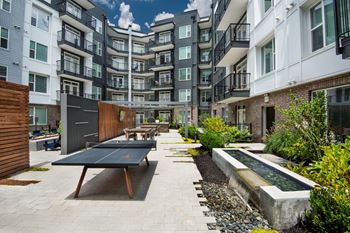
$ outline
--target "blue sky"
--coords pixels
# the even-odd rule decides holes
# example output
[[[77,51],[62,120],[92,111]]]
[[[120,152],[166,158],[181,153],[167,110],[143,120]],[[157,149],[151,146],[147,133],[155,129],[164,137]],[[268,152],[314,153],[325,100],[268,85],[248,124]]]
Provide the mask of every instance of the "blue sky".
[[[111,23],[121,27],[125,27],[132,23],[134,30],[148,31],[147,25],[151,24],[156,19],[161,19],[171,17],[172,14],[176,14],[182,12],[186,9],[198,9],[201,15],[204,16],[208,14],[211,0],[92,0],[97,4],[105,10]]]

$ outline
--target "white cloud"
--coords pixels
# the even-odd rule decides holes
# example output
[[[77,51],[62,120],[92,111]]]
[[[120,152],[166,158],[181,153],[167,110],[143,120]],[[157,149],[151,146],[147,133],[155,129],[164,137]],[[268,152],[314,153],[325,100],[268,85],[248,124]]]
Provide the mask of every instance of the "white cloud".
[[[151,25],[147,22],[145,22],[144,25],[148,28],[150,29]]]
[[[118,0],[94,0],[95,3],[100,3],[98,4],[106,5],[108,8],[113,9],[117,6]]]
[[[154,21],[159,21],[164,19],[173,18],[174,16],[174,14],[166,12],[164,12],[164,11],[160,13],[155,16]]]
[[[130,12],[130,5],[128,5],[123,2],[120,5],[119,9],[120,11],[120,16],[118,21],[118,25],[119,27],[127,29],[130,26],[128,25],[132,25],[132,29],[136,31],[140,31],[141,29],[140,25],[135,23],[134,22],[134,18],[132,12]]]
[[[202,17],[209,16],[211,13],[211,5],[212,1],[210,0],[189,0],[189,4],[188,2],[187,7],[185,10],[186,11],[194,10],[197,9],[200,16]]]

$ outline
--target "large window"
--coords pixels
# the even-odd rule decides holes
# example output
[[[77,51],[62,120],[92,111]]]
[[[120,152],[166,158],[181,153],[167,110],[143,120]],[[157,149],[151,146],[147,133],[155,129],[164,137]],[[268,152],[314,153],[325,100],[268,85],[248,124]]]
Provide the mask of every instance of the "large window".
[[[49,31],[49,23],[50,15],[46,12],[42,10],[37,8],[38,7],[33,6],[32,10],[31,21],[31,25],[46,31]]]
[[[169,71],[165,71],[167,72],[160,72],[159,75],[159,84],[162,84],[171,83],[171,72]]]
[[[191,101],[191,90],[189,89],[179,89],[179,102],[187,102]]]
[[[47,46],[37,43],[33,41],[30,41],[30,48],[29,57],[31,58],[45,62],[47,62],[47,56],[48,50]]]
[[[159,34],[159,38],[158,39],[159,43],[167,43],[171,41],[171,32],[163,32]]]
[[[170,91],[160,91],[159,94],[159,101],[162,102],[170,102],[171,100],[171,95]]]
[[[273,38],[272,40],[267,43],[261,48],[262,58],[262,73],[263,75],[271,72],[275,69],[275,43]]]
[[[7,49],[8,49],[9,45],[9,33],[8,29],[4,28],[5,27],[0,27],[0,48]]]
[[[315,51],[335,41],[334,17],[333,6],[333,0],[323,0],[317,4],[310,9],[311,27],[311,37],[312,51]]]
[[[190,67],[188,68],[180,68],[179,71],[179,81],[186,81],[191,80],[191,69]]]
[[[7,79],[7,67],[5,66],[0,65],[0,80],[2,80],[6,81]]]
[[[93,63],[92,66],[92,73],[93,77],[102,78],[102,66],[99,64]]]
[[[209,90],[204,90],[202,91],[201,92],[201,103],[209,103],[211,100],[211,91]]]
[[[98,33],[102,34],[103,33],[103,29],[102,22],[98,19],[92,16],[92,20],[96,22],[95,25],[95,29]]]
[[[191,57],[191,46],[187,46],[185,47],[180,47],[179,50],[179,60],[190,59]]]
[[[102,43],[98,41],[94,40],[93,43],[93,49],[94,53],[100,56],[102,56]]]
[[[81,19],[82,17],[82,10],[80,6],[70,1],[67,1],[66,6],[66,10],[75,17]]]
[[[134,42],[133,45],[133,52],[136,53],[142,54],[145,53],[145,44],[141,43]]]
[[[47,93],[47,76],[45,76],[37,74],[30,73],[29,76],[29,90],[33,92],[43,93]]]
[[[208,42],[210,39],[210,29],[204,29],[200,31],[200,42]]]
[[[211,49],[202,49],[204,50],[200,50],[200,61],[203,62],[209,62],[211,58],[210,53],[211,55]]]
[[[135,94],[134,96],[133,94],[133,101],[136,102],[144,102],[145,100],[145,99],[144,95],[139,95]]]
[[[205,83],[205,84],[210,82],[211,81],[211,77],[212,71],[210,70],[201,70],[200,75],[201,79],[200,81],[201,83]]]
[[[45,107],[34,106],[30,106],[29,109],[29,124],[32,125],[47,125],[47,108]]]
[[[179,39],[182,39],[191,37],[191,25],[186,25],[184,26],[180,26],[179,29]]]
[[[0,0],[0,9],[4,10],[8,12],[12,11],[11,10],[11,1],[13,0]]]
[[[273,0],[263,0],[263,2],[264,5],[263,6],[265,14],[269,9],[271,9],[273,5]]]
[[[113,40],[112,45],[114,46],[112,47],[120,51],[125,51],[126,49],[125,45],[125,41],[123,40]]]
[[[92,86],[92,98],[96,100],[101,100],[102,96],[102,91],[101,87]]]

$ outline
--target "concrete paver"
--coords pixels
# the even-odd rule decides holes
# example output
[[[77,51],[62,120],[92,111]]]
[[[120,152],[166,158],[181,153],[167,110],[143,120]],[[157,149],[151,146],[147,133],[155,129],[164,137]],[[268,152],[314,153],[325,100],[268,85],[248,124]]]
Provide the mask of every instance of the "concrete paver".
[[[56,151],[43,151],[31,152],[31,164],[50,168],[48,172],[24,172],[10,178],[24,180],[40,180],[39,183],[26,186],[0,186],[0,232],[85,232],[206,232],[218,232],[207,229],[207,223],[212,223],[216,220],[211,217],[205,217],[203,213],[208,208],[200,206],[197,191],[192,183],[202,179],[194,163],[178,163],[178,161],[191,161],[191,158],[172,157],[180,148],[185,149],[194,146],[183,144],[173,144],[182,140],[177,131],[171,131],[156,138],[158,142],[158,150],[149,153],[150,167],[143,166],[130,170],[135,196],[133,200],[128,198],[121,169],[92,169],[88,171],[78,200],[73,198],[73,194],[83,167],[65,167],[51,166],[51,162],[64,157]]]

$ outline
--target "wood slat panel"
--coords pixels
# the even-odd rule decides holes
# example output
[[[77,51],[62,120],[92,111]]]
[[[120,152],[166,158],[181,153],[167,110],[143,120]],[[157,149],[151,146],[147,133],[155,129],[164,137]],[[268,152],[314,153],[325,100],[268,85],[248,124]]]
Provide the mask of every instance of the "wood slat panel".
[[[29,130],[28,119],[28,110],[29,99],[28,92],[29,94],[28,86],[19,85],[3,81],[0,81],[0,177],[5,177],[23,169],[29,167],[29,143],[28,134]]]

